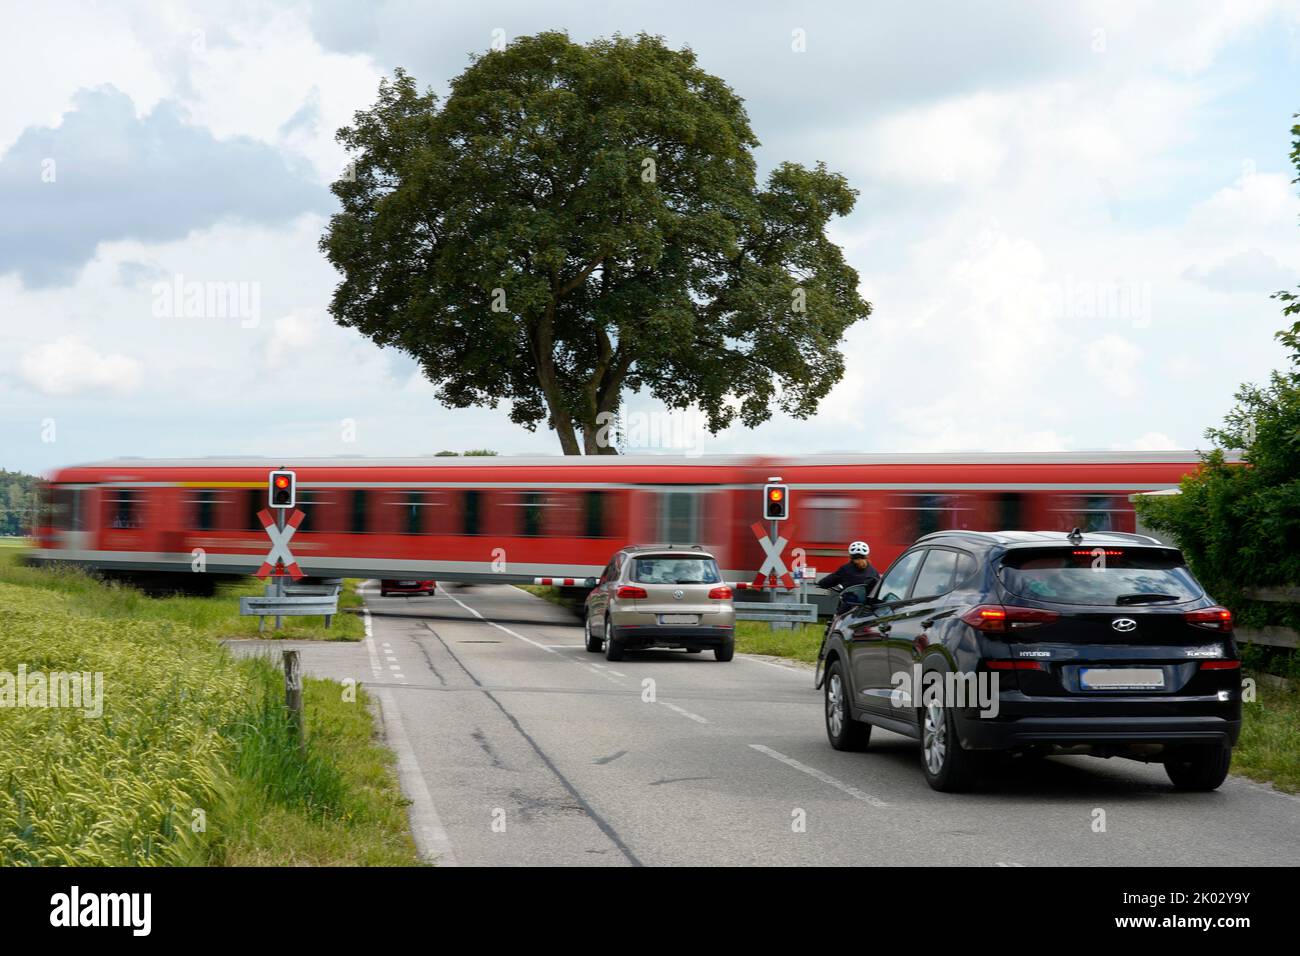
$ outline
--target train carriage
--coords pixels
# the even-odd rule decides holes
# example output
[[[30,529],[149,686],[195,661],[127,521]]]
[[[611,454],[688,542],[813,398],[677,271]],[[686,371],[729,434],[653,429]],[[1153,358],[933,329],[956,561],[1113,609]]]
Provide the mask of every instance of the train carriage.
[[[1195,452],[762,456],[705,457],[631,456],[558,457],[119,460],[65,468],[49,476],[33,560],[63,561],[120,573],[167,577],[181,586],[199,570],[211,578],[256,570],[269,544],[256,514],[266,506],[267,472],[285,465],[296,470],[303,521],[290,546],[308,575],[426,579],[473,582],[527,582],[538,576],[586,578],[598,574],[614,551],[629,543],[702,544],[715,552],[729,580],[751,580],[764,558],[751,526],[760,519],[760,492],[767,479],[778,475],[791,488],[791,515],[781,532],[791,541],[786,560],[806,562],[824,573],[843,561],[846,542],[860,538],[871,542],[873,562],[882,569],[920,534],[954,528],[982,530],[1046,529],[1135,530],[1130,494],[1172,488],[1200,462]]]

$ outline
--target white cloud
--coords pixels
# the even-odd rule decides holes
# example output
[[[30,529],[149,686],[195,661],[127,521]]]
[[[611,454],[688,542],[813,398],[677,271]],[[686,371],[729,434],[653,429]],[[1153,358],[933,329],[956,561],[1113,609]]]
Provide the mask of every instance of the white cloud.
[[[778,418],[755,430],[733,428],[703,444],[705,453],[792,451],[1056,450],[1074,448],[1188,446],[1226,411],[1239,382],[1262,380],[1282,357],[1271,333],[1282,324],[1275,301],[1206,289],[1216,276],[1243,281],[1256,265],[1300,263],[1300,209],[1283,148],[1286,124],[1269,92],[1298,78],[1268,74],[1269,41],[1293,21],[1296,4],[1201,2],[1171,6],[1109,2],[946,9],[940,31],[932,13],[841,4],[790,14],[765,7],[739,27],[731,15],[674,1],[599,11],[575,1],[555,7],[491,0],[469,15],[416,10],[400,0],[377,9],[241,0],[217,10],[191,2],[160,8],[25,8],[18,28],[33,39],[0,65],[0,79],[31,93],[0,106],[0,148],[33,124],[55,122],[77,89],[110,83],[129,94],[140,117],[163,98],[181,104],[187,120],[221,139],[251,136],[289,158],[306,157],[324,181],[344,162],[333,131],[373,101],[380,73],[408,65],[422,85],[444,86],[499,23],[512,35],[566,26],[576,38],[647,28],[690,46],[745,99],[763,146],[758,163],[824,160],[862,192],[857,214],[833,227],[876,313],[847,334],[845,377],[809,422]],[[506,408],[446,410],[411,360],[333,323],[324,311],[337,278],[315,247],[326,218],[312,213],[280,224],[202,223],[178,237],[103,241],[71,287],[35,290],[0,276],[0,408],[0,445],[28,468],[114,454],[393,454],[488,446],[506,452],[556,452],[555,436],[510,424]],[[263,321],[254,329],[221,319],[160,320],[150,313],[150,284],[180,275],[187,281],[258,283]],[[1139,289],[1142,314],[1054,306],[1062,290]],[[108,391],[114,360],[130,356],[137,384],[92,408],[79,391],[50,391],[79,380]],[[61,421],[56,449],[7,424],[48,413]],[[64,373],[46,353],[64,338],[78,342],[93,358]],[[336,49],[323,49],[309,22],[334,17]],[[789,30],[808,26],[809,53],[791,54]],[[356,421],[357,442],[340,443],[342,420]],[[1105,52],[1091,51],[1094,29],[1105,29]],[[654,403],[629,395],[635,410],[653,413]]]
[[[1193,208],[1189,216],[1189,224],[1195,229],[1212,230],[1219,234],[1258,234],[1258,230],[1281,225],[1294,229],[1300,212],[1300,201],[1290,181],[1291,175],[1284,173],[1249,173],[1242,176],[1232,185],[1221,188],[1210,197]]]
[[[1148,432],[1130,441],[1116,443],[1110,446],[1112,450],[1125,451],[1149,451],[1180,450],[1183,446],[1162,432]]]
[[[1093,380],[1107,391],[1121,398],[1131,398],[1137,391],[1134,373],[1137,369],[1143,351],[1127,339],[1111,332],[1088,345],[1085,350],[1085,363],[1092,380],[1084,382],[1085,392]]]
[[[52,342],[35,348],[23,355],[21,365],[23,379],[43,393],[49,395],[66,395],[88,391],[110,391],[124,393],[136,390],[140,385],[144,369],[140,361],[118,353],[101,354],[77,335],[65,335]]]

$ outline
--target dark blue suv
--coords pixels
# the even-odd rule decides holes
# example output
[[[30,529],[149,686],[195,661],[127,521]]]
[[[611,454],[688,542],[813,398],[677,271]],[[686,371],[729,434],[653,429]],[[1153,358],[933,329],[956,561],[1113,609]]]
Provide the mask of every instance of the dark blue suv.
[[[865,750],[875,725],[919,740],[923,770],[930,785],[941,792],[968,789],[996,754],[1084,753],[1162,762],[1176,788],[1212,791],[1224,781],[1241,722],[1241,673],[1230,612],[1214,603],[1188,570],[1179,551],[1144,535],[1070,532],[942,532],[924,536],[894,562],[873,590],[847,589],[830,624],[818,664],[817,685],[825,688],[825,724],[830,744],[838,750]]]

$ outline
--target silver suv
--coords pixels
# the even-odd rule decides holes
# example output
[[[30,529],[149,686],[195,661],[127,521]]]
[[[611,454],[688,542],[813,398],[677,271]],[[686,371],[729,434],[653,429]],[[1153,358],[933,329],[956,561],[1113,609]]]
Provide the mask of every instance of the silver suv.
[[[622,660],[625,650],[653,647],[679,648],[695,653],[710,647],[718,661],[731,661],[734,655],[735,621],[732,589],[723,583],[715,556],[697,547],[649,546],[628,546],[614,555],[585,602],[584,631],[586,649],[594,654],[604,650],[607,661]]]

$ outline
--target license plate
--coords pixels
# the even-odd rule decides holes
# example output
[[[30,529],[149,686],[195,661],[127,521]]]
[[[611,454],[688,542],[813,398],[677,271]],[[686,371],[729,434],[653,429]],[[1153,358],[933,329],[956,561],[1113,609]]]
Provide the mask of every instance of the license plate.
[[[1164,672],[1158,668],[1083,668],[1080,673],[1080,686],[1085,689],[1130,689],[1139,690],[1164,689]]]
[[[416,586],[420,583],[418,581],[410,580],[403,580],[397,582],[398,586],[411,587]]]
[[[695,625],[699,623],[699,616],[688,614],[663,614],[659,616],[659,623],[666,625]]]

